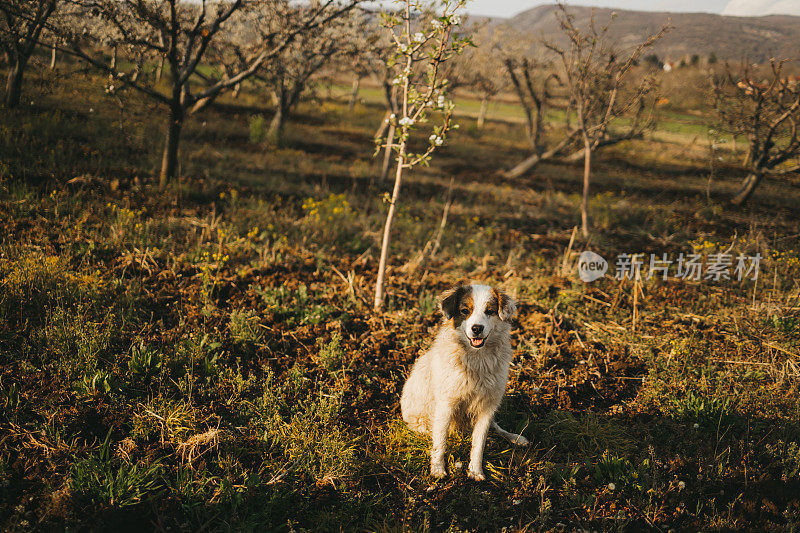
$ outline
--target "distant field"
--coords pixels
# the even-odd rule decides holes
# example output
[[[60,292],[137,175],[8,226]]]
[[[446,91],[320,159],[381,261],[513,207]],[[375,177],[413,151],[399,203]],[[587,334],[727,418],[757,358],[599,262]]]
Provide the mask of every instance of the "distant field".
[[[656,136],[662,133],[671,134],[676,134],[692,138],[699,136],[704,139],[708,139],[708,131],[712,120],[708,117],[685,111],[659,109],[656,126],[654,131]],[[508,94],[489,102],[487,110],[487,120],[497,120],[505,122],[524,124],[525,116],[521,106],[513,102],[515,95]],[[479,115],[481,104],[480,98],[465,96],[457,92],[453,101],[456,105],[456,116],[475,118]],[[359,91],[359,100],[366,105],[385,106],[385,99],[381,89],[367,84],[362,84]],[[343,84],[324,85],[325,94],[331,94],[343,99],[348,98],[351,88]],[[552,120],[563,121],[563,114],[552,110],[549,114]],[[720,134],[722,138],[726,138],[725,134]],[[625,121],[619,123],[624,125]]]

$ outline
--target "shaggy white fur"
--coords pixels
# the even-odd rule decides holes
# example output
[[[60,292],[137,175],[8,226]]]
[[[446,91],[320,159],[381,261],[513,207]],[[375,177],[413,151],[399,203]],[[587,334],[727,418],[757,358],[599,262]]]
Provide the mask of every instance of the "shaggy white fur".
[[[472,441],[468,476],[477,480],[485,479],[482,464],[486,438],[490,426],[502,436],[517,446],[528,446],[528,441],[524,437],[502,430],[493,419],[505,391],[512,354],[509,335],[512,320],[516,314],[516,304],[512,298],[500,291],[484,285],[457,286],[442,295],[439,306],[445,319],[431,348],[416,361],[402,391],[401,406],[403,418],[412,430],[430,435],[432,439],[431,460],[431,476],[439,478],[446,475],[444,460],[447,436],[452,423],[466,430],[472,429]]]

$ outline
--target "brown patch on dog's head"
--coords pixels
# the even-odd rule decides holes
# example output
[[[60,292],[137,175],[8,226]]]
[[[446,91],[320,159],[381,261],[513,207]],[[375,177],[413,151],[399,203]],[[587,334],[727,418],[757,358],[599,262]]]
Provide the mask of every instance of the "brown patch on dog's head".
[[[492,289],[493,297],[487,307],[497,311],[499,318],[504,321],[509,322],[515,318],[517,312],[516,305],[516,301],[501,290],[494,288],[496,289]]]
[[[440,309],[446,321],[453,318],[454,326],[458,327],[462,321],[468,317],[472,312],[474,305],[471,293],[471,286],[459,285],[445,292],[440,297]]]

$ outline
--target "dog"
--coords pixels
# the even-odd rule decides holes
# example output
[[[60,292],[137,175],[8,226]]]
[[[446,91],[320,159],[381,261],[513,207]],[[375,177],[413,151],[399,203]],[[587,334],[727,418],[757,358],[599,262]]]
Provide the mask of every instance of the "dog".
[[[412,430],[432,437],[431,460],[431,477],[440,478],[446,476],[445,461],[446,439],[452,425],[472,433],[470,459],[467,476],[476,480],[485,480],[483,469],[483,453],[488,432],[490,427],[513,444],[524,447],[529,442],[523,436],[504,431],[493,418],[505,392],[512,354],[510,339],[511,322],[516,315],[516,301],[503,292],[485,285],[458,285],[441,295],[439,306],[444,319],[431,348],[416,361],[402,390],[401,409],[404,421]]]

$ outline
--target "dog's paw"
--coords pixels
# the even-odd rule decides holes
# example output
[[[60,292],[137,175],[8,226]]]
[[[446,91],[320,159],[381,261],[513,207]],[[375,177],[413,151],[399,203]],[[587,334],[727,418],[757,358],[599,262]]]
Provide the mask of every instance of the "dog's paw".
[[[477,481],[481,481],[485,480],[485,476],[483,471],[481,467],[474,467],[470,466],[468,470],[467,474],[469,478]]]
[[[521,447],[528,447],[530,443],[528,439],[521,435],[516,435],[512,437],[511,436],[511,441],[514,446]]]
[[[439,479],[444,478],[447,474],[446,470],[443,464],[431,464],[431,477],[435,479]]]

